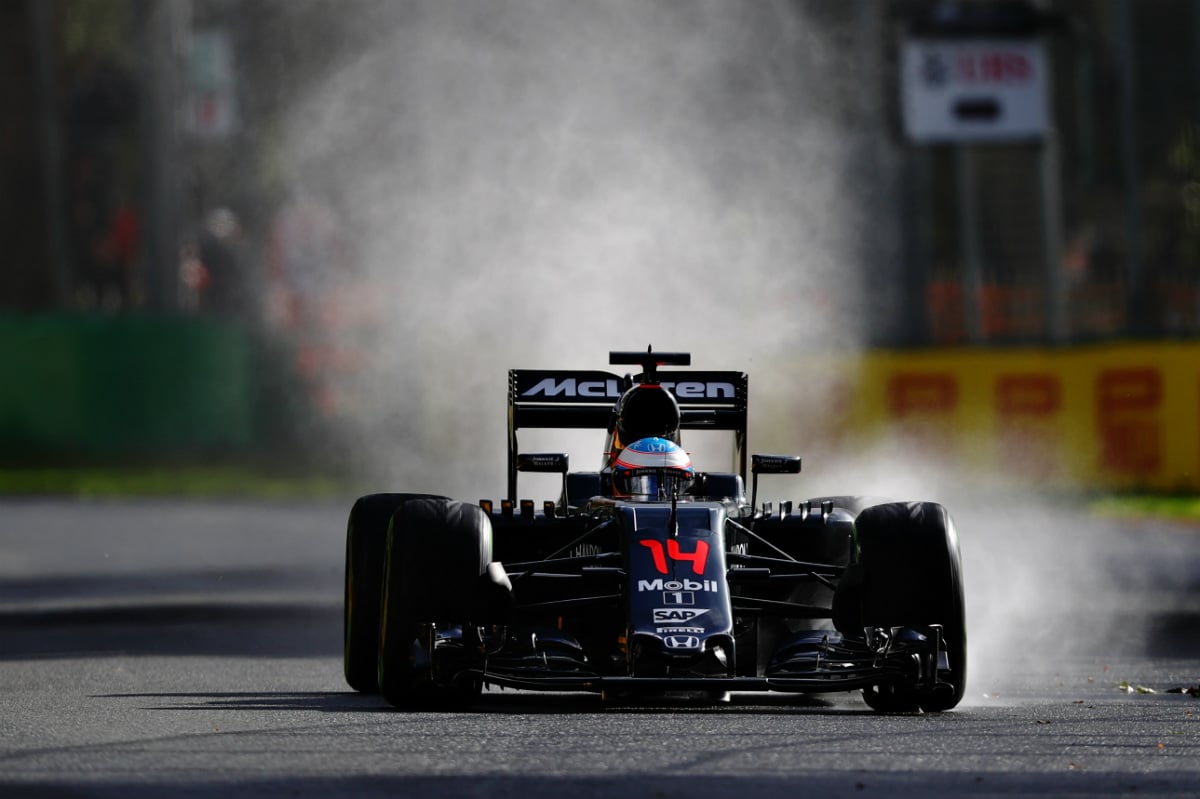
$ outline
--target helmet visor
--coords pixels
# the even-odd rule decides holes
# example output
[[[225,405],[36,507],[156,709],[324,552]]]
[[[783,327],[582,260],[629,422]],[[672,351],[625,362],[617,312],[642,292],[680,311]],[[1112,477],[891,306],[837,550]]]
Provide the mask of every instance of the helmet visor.
[[[614,486],[619,494],[635,498],[653,500],[666,500],[676,496],[684,496],[691,487],[694,481],[693,475],[683,470],[669,469],[638,469],[640,470],[618,471],[614,476]]]

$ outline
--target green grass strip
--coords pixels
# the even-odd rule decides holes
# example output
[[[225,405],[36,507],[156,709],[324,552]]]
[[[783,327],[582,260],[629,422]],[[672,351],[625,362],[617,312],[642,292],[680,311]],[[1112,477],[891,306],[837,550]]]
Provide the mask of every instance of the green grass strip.
[[[1088,506],[1090,512],[1098,516],[1114,518],[1153,518],[1175,521],[1200,523],[1200,496],[1192,495],[1145,495],[1117,495],[1093,499]]]

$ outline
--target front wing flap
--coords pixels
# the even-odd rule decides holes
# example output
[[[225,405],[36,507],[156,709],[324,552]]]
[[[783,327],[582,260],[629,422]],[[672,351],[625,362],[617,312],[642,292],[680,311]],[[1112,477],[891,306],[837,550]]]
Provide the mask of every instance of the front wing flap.
[[[840,692],[898,683],[917,693],[931,692],[946,684],[938,676],[948,666],[939,625],[927,626],[865,629],[863,638],[846,639],[836,632],[813,633],[776,657],[767,675],[759,677],[685,676],[636,677],[619,675],[602,675],[578,669],[533,666],[493,668],[487,664],[462,670],[453,678],[479,680],[486,684],[536,691],[625,691],[629,690],[815,693]]]

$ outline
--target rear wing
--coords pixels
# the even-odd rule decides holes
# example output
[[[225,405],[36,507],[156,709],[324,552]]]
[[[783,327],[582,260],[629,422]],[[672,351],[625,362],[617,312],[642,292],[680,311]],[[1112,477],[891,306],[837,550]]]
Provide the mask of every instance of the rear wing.
[[[680,407],[682,429],[729,431],[734,433],[734,459],[744,480],[747,474],[746,443],[748,424],[748,375],[735,371],[660,371],[648,369],[641,374],[620,376],[609,372],[586,370],[510,370],[508,408],[508,496],[516,502],[518,445],[517,431],[524,428],[592,429],[607,430],[612,421],[616,403],[628,388],[640,383],[661,385],[673,394]]]

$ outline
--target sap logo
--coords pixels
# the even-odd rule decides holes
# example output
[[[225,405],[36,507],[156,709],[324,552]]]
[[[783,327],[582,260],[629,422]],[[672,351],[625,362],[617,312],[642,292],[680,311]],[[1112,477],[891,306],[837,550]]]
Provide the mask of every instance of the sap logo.
[[[656,633],[661,635],[668,634],[703,634],[706,632],[705,628],[693,627],[660,627],[656,629]]]
[[[663,638],[664,645],[670,649],[699,649],[701,644],[701,640],[698,636],[690,635],[670,635]]]
[[[653,619],[656,623],[689,622],[709,612],[708,609],[659,608],[653,610]]]
[[[694,580],[690,579],[680,580],[665,580],[659,578],[652,580],[638,580],[638,592],[653,591],[678,592],[686,591],[693,592],[699,591],[719,592],[718,580]],[[681,600],[680,604],[685,603]]]

